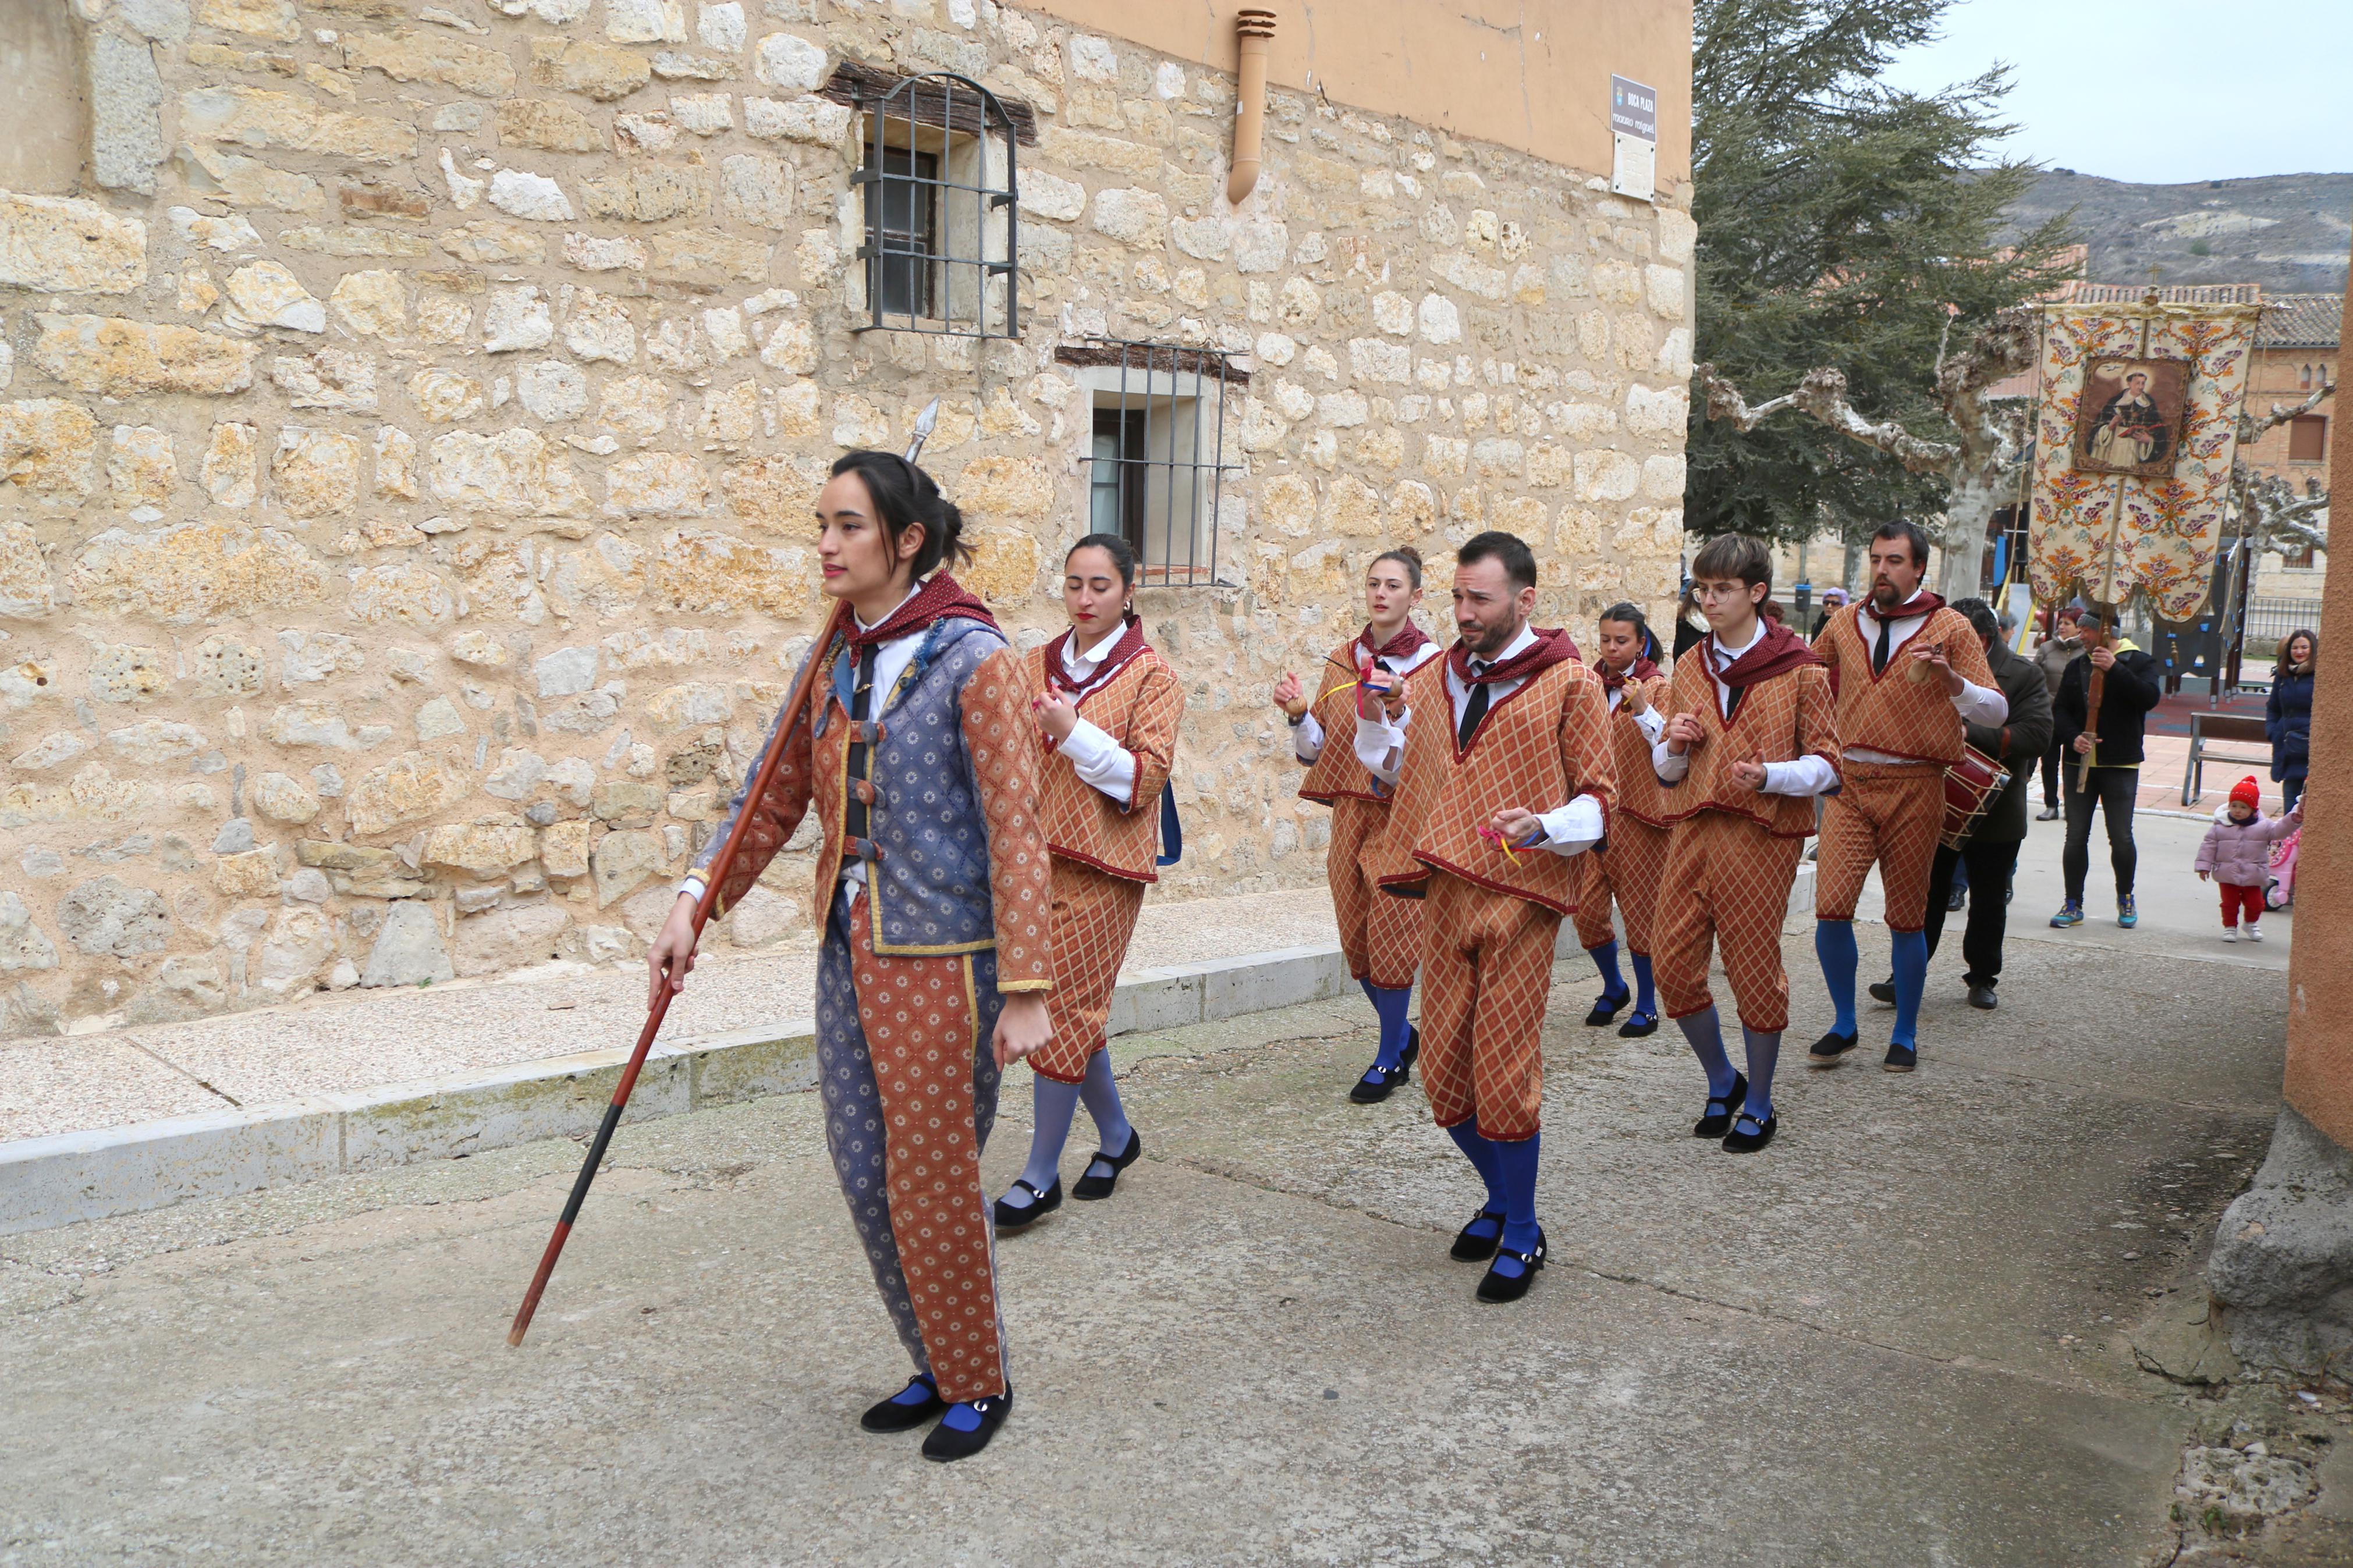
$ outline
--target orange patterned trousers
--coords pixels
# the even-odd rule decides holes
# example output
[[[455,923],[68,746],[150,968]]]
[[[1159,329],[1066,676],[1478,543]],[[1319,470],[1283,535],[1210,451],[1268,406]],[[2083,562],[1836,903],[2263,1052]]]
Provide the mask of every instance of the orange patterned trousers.
[[[1711,939],[1721,955],[1741,1024],[1762,1034],[1788,1027],[1788,981],[1782,960],[1781,930],[1803,840],[1775,837],[1752,821],[1720,811],[1704,810],[1674,826],[1660,891],[1652,965],[1662,1005],[1670,1018],[1683,1018],[1715,1005],[1708,983]]]
[[[1818,856],[1817,919],[1850,921],[1874,860],[1882,874],[1885,925],[1895,932],[1924,930],[1928,886],[1943,826],[1945,805],[1942,769],[1919,765],[1895,767],[1851,761],[1841,763],[1841,789],[1825,802]]]
[[[1424,915],[1420,1064],[1424,1090],[1438,1125],[1448,1129],[1470,1120],[1482,1136],[1505,1142],[1524,1140],[1540,1131],[1542,1088],[1541,1030],[1547,1005],[1560,914],[1526,900],[1493,891],[1442,870],[1430,878]]]
[[[1651,826],[1621,812],[1611,814],[1605,850],[1583,855],[1583,879],[1575,923],[1580,946],[1589,950],[1614,939],[1610,910],[1613,897],[1624,918],[1628,948],[1635,956],[1648,956],[1652,951],[1655,902],[1666,861],[1672,830]]]
[[[980,1154],[993,1122],[999,1076],[988,1043],[1000,1005],[993,952],[916,957],[880,956],[873,952],[870,898],[861,894],[849,921],[834,911],[821,957],[818,1001],[819,1084],[827,1111],[828,1150],[886,1308],[918,1368],[933,1373],[943,1398],[955,1402],[996,1394],[1008,1385],[993,1265],[993,1222],[980,1175]]]
[[[1106,873],[1084,863],[1056,854],[1051,861],[1050,947],[1055,985],[1047,1001],[1054,1037],[1048,1046],[1027,1058],[1035,1073],[1066,1084],[1082,1083],[1090,1058],[1106,1045],[1106,1028],[1117,976],[1134,933],[1147,884]]]
[[[1413,984],[1421,948],[1421,900],[1384,893],[1374,885],[1366,861],[1370,843],[1388,825],[1387,805],[1344,795],[1333,800],[1327,869],[1343,951],[1351,977],[1383,989],[1406,989]]]

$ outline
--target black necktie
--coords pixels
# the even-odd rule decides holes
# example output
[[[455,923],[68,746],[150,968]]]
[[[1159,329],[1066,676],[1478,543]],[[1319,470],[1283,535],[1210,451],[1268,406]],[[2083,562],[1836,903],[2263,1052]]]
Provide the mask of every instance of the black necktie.
[[[1874,675],[1883,672],[1891,654],[1891,637],[1892,623],[1887,619],[1874,616],[1878,626],[1878,634],[1873,656],[1873,668]]]
[[[876,673],[877,648],[870,647],[860,651],[850,711],[851,720],[860,726],[871,717],[872,689]],[[844,830],[845,839],[863,839],[870,837],[869,807],[853,786],[849,795],[845,811]],[[868,748],[861,729],[854,729],[846,761],[846,775],[854,782],[869,777]]]
[[[1487,661],[1473,659],[1471,666],[1473,678],[1459,728],[1458,749],[1467,750],[1489,707],[1490,689],[1487,683],[1475,679],[1489,668]]]

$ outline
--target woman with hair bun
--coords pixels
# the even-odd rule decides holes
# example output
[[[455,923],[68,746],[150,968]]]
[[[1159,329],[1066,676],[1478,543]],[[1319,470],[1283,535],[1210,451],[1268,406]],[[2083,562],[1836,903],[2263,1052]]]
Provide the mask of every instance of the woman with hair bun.
[[[1584,1021],[1588,1026],[1606,1026],[1630,1000],[1634,1008],[1617,1032],[1623,1037],[1641,1037],[1656,1032],[1659,1014],[1651,957],[1652,916],[1669,844],[1668,810],[1650,759],[1666,724],[1661,707],[1672,682],[1654,662],[1662,649],[1639,606],[1622,601],[1604,610],[1599,619],[1595,672],[1599,676],[1610,713],[1610,733],[1620,798],[1606,846],[1585,857],[1583,889],[1575,918],[1579,941],[1594,962],[1605,987]],[[1613,898],[1623,918],[1635,984],[1630,992],[1618,967],[1618,945],[1610,914]]]
[[[1311,699],[1297,675],[1286,672],[1271,693],[1293,730],[1293,754],[1309,770],[1299,795],[1333,809],[1326,866],[1345,958],[1380,1020],[1380,1042],[1375,1061],[1349,1091],[1354,1102],[1383,1101],[1409,1075],[1419,1044],[1407,1014],[1421,947],[1421,903],[1417,900],[1382,895],[1372,879],[1373,850],[1388,820],[1389,796],[1356,757],[1353,743],[1356,719],[1365,710],[1364,675],[1377,668],[1402,678],[1440,651],[1409,617],[1422,599],[1422,562],[1417,551],[1400,546],[1375,558],[1365,578],[1369,621],[1358,636],[1329,655],[1316,672],[1317,693]]]
[[[845,628],[808,653],[817,663],[808,720],[765,742],[786,748],[761,799],[737,798],[697,859],[648,959],[652,990],[682,988],[694,962],[693,910],[712,862],[743,811],[754,816],[717,893],[714,915],[738,903],[813,805],[820,817],[814,912],[824,933],[817,996],[818,1062],[830,1152],[880,1292],[916,1371],[905,1388],[864,1413],[865,1430],[895,1434],[937,1421],[922,1447],[926,1458],[953,1461],[980,1451],[1005,1420],[1012,1399],[979,1159],[994,1119],[1001,1069],[1051,1041],[1048,857],[1037,804],[1041,757],[1022,668],[987,610],[940,567],[967,556],[961,515],[921,468],[888,452],[853,451],[839,458],[817,500],[823,592],[852,608]]]
[[[1124,1112],[1106,1047],[1112,994],[1149,883],[1155,881],[1160,809],[1186,701],[1178,678],[1146,641],[1132,605],[1136,557],[1124,537],[1097,532],[1082,538],[1066,555],[1063,597],[1071,625],[1064,634],[1026,656],[1034,721],[1045,750],[1039,812],[1051,859],[1050,953],[1057,984],[1050,1004],[1053,1041],[1033,1056],[1035,1124],[1028,1166],[992,1212],[1000,1231],[1024,1228],[1062,1204],[1060,1163],[1078,1104],[1083,1099],[1099,1134],[1099,1148],[1070,1194],[1080,1200],[1107,1199],[1141,1152],[1141,1138]]]

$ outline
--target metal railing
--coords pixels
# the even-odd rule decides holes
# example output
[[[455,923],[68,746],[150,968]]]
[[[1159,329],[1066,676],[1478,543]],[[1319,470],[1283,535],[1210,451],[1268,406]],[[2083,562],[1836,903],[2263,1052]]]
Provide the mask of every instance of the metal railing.
[[[864,328],[984,338],[1019,337],[1017,118],[990,90],[958,74],[941,71],[893,79],[870,70],[851,83],[853,102],[864,119],[861,163],[853,179],[864,195],[864,241],[855,253],[864,264],[867,321]]]
[[[1228,387],[1248,385],[1250,375],[1221,351],[1100,337],[1056,350],[1058,362],[1098,370],[1090,384],[1093,419],[1089,495],[1090,531],[1119,532],[1136,549],[1140,582],[1146,586],[1217,586]]]

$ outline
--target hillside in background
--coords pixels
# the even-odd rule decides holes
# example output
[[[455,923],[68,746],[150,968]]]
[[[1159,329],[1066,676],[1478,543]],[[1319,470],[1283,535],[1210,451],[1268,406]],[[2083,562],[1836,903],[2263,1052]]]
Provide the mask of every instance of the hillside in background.
[[[2348,247],[2353,247],[2353,174],[2302,174],[2179,184],[2136,184],[2057,168],[2044,173],[2009,213],[2020,231],[2072,208],[2076,235],[2091,247],[2087,279],[2105,283],[2146,282],[2154,264],[2161,284],[2253,283],[2271,292],[2334,293],[2347,288]]]

